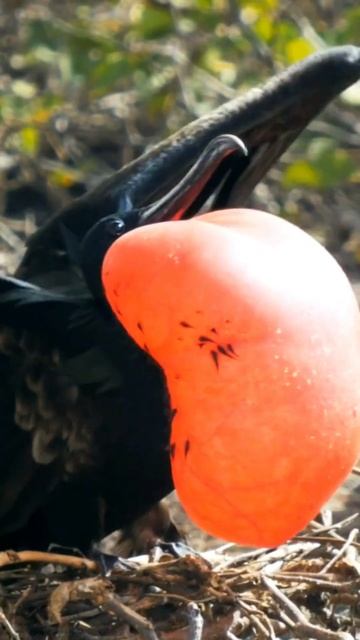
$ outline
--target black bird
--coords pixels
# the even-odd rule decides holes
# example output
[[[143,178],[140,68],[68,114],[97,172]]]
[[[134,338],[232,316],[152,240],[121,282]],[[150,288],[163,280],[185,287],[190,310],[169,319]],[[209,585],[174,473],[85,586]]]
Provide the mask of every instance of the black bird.
[[[215,208],[244,204],[252,189],[289,145],[327,103],[360,77],[360,49],[352,46],[335,48],[313,56],[272,79],[265,86],[233,100],[187,126],[68,206],[33,235],[14,278],[0,278],[0,548],[46,547],[51,541],[87,550],[92,540],[120,527],[146,547],[158,536],[171,537],[177,534],[158,501],[172,490],[169,454],[170,407],[163,372],[149,356],[138,348],[113,318],[101,294],[100,269],[103,256],[114,238],[141,223],[194,215],[204,206]],[[211,141],[226,134],[208,148],[194,172],[178,183]],[[236,152],[240,145],[233,136],[240,136],[247,148],[247,155]]]

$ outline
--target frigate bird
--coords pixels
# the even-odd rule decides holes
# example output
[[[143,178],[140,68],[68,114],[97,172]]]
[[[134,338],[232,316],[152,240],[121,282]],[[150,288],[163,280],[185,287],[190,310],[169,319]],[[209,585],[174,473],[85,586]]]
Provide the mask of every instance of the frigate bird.
[[[139,225],[155,221],[190,217],[203,210],[243,205],[257,183],[309,123],[334,97],[360,78],[360,49],[347,45],[316,54],[276,76],[265,85],[235,99],[191,123],[125,167],[58,213],[32,236],[14,277],[0,279],[0,548],[44,548],[51,542],[87,549],[92,541],[117,528],[124,528],[129,536],[137,535],[144,547],[153,543],[156,538],[177,535],[159,501],[173,489],[169,458],[170,408],[164,374],[147,353],[137,347],[113,317],[102,296],[100,273],[102,258],[114,238]],[[244,142],[246,153],[235,135]],[[200,156],[200,164],[191,170]]]

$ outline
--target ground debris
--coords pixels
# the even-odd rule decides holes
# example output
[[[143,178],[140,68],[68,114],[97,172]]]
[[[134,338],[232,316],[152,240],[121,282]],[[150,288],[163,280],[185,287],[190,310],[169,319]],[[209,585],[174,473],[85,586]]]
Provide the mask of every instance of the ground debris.
[[[146,640],[213,640],[314,638],[318,640],[352,640],[360,626],[360,544],[357,540],[358,529],[347,530],[348,520],[325,527],[314,522],[301,536],[275,549],[243,550],[231,544],[179,558],[164,554],[155,562],[149,556],[134,557],[128,565],[118,564],[108,577],[102,577],[100,566],[93,560],[80,563],[78,558],[71,563],[68,556],[49,554],[3,552],[0,557],[0,636],[14,639],[85,640],[96,638]]]

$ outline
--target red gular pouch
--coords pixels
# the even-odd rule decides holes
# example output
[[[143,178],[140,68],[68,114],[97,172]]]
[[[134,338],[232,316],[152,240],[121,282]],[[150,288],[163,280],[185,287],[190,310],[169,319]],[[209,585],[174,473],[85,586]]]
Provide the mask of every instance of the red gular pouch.
[[[140,227],[119,238],[108,250],[103,264],[102,275],[106,297],[118,319],[135,341],[159,363],[165,372],[174,414],[170,447],[174,482],[183,506],[194,521],[211,534],[246,545],[272,546],[282,543],[298,532],[313,518],[350,471],[360,452],[360,318],[357,303],[348,280],[339,265],[319,243],[291,223],[265,212],[242,209],[208,213],[189,220],[163,222]]]

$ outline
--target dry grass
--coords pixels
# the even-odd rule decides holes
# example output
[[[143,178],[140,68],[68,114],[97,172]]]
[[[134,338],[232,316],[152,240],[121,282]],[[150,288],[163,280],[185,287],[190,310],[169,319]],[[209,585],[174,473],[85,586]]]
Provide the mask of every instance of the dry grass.
[[[245,551],[231,545],[226,545],[200,553],[175,559],[167,554],[156,559],[144,556],[115,564],[108,576],[104,574],[104,563],[63,556],[63,560],[56,555],[0,553],[0,588],[2,609],[0,623],[8,636],[14,639],[82,639],[99,638],[159,640],[197,640],[249,638],[315,638],[321,640],[349,640],[355,637],[360,625],[360,544],[357,540],[358,530],[353,528],[354,516],[337,524],[325,526],[314,521],[301,536],[274,550],[261,549]]]

